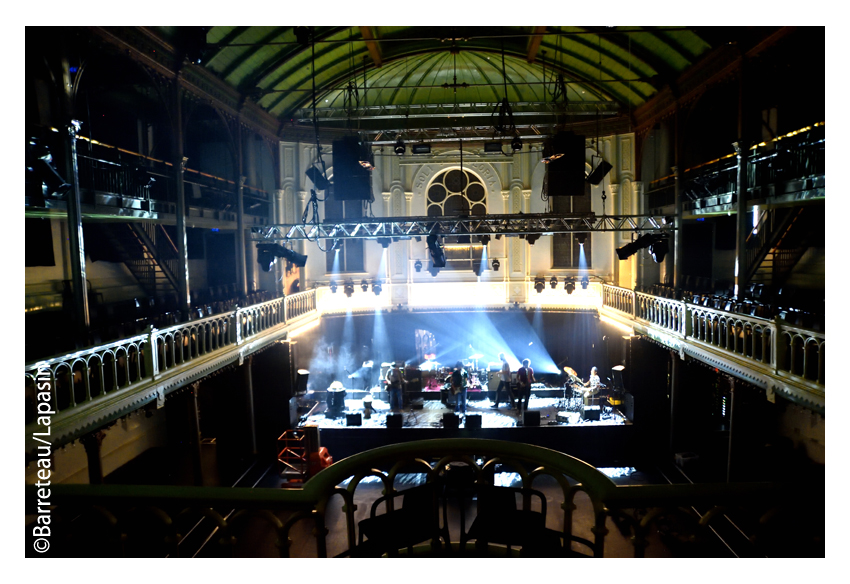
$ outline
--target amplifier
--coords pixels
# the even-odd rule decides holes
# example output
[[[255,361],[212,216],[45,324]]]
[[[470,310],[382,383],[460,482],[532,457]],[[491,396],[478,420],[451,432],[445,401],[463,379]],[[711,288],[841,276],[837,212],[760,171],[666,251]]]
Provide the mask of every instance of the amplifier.
[[[525,411],[523,417],[523,425],[527,427],[534,426],[540,426],[540,411],[536,410],[532,411]]]
[[[467,416],[466,416],[464,424],[466,429],[475,430],[481,429],[482,425],[482,416],[479,414],[472,414]]]
[[[601,407],[597,405],[592,405],[588,406],[584,406],[582,410],[581,417],[583,420],[592,421],[599,421],[601,414]]]
[[[498,388],[500,381],[500,371],[489,371],[488,387],[488,391],[495,392]]]
[[[391,413],[386,416],[386,425],[388,429],[401,429],[403,425],[403,417],[401,414]]]
[[[442,418],[443,422],[443,427],[446,429],[459,429],[459,418],[456,414],[452,413],[444,413]]]
[[[346,416],[346,426],[362,426],[362,413],[347,413]]]

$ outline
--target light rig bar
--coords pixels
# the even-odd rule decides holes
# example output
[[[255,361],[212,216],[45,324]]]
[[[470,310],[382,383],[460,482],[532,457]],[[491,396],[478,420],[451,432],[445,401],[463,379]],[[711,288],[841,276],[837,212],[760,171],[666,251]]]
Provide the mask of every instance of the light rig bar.
[[[605,232],[668,233],[673,231],[672,219],[668,216],[634,215],[598,215],[591,214],[515,214],[464,216],[367,218],[338,222],[269,225],[251,227],[251,240],[257,242],[280,240],[289,241],[325,239],[362,239],[422,237],[432,233],[447,236],[465,235],[492,236],[546,235],[576,233]]]

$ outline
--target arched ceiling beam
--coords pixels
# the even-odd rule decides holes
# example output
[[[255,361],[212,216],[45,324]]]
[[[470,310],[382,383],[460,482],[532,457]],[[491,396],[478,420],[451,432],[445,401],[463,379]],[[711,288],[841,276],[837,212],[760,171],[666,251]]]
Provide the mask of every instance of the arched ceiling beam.
[[[221,70],[220,76],[226,80],[235,71],[248,60],[264,48],[266,44],[282,36],[286,32],[286,27],[275,27],[268,34],[264,35],[258,40],[256,45],[244,47],[237,58],[233,59],[230,64]]]
[[[529,64],[533,64],[535,60],[545,32],[547,28],[544,26],[533,27],[532,35],[529,40],[526,59]]]
[[[382,65],[381,49],[375,36],[372,31],[372,27],[368,26],[359,27],[362,37],[366,44],[367,49],[376,67],[380,68]]]

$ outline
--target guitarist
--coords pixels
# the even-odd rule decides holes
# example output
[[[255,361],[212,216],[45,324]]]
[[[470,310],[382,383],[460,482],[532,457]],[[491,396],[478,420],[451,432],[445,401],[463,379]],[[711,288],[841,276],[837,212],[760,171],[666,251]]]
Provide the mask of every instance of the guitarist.
[[[461,361],[458,361],[450,378],[451,388],[452,394],[456,396],[455,401],[455,413],[461,413],[465,415],[466,411],[467,387],[468,379],[468,375]]]
[[[398,362],[392,362],[391,366],[386,375],[386,380],[387,384],[391,411],[395,412],[402,411],[403,407],[402,394],[402,384],[408,382],[404,378],[402,372],[398,366]]]
[[[522,367],[517,371],[518,391],[518,407],[520,412],[524,411],[522,405],[523,398],[525,398],[525,410],[527,410],[530,398],[531,386],[535,381],[533,368],[531,368],[529,358],[522,361]]]

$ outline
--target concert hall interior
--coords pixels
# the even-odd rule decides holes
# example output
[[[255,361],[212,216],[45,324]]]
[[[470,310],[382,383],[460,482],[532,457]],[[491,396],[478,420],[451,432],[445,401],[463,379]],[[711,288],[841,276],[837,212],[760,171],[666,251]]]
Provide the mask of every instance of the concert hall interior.
[[[380,557],[825,557],[825,416],[826,228],[825,197],[825,30],[823,26],[615,27],[64,26],[26,28],[25,385],[27,534],[53,517],[49,555],[149,557]]]

